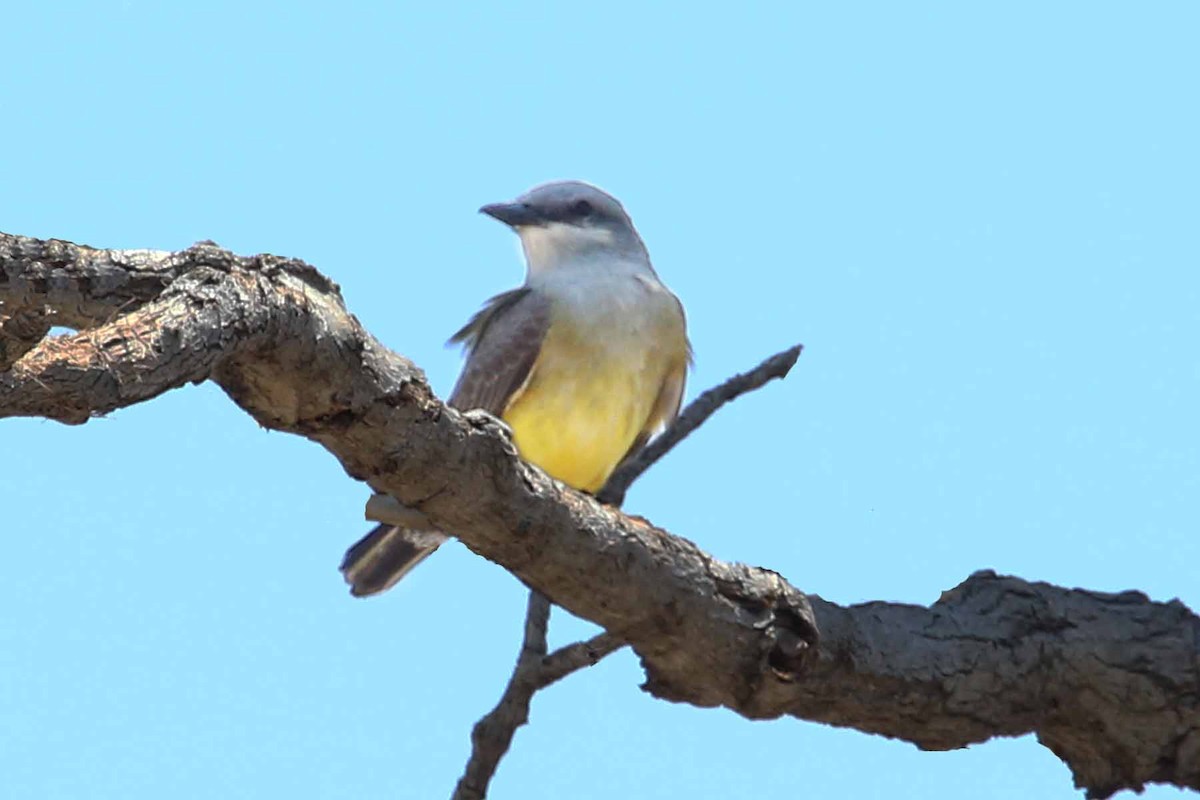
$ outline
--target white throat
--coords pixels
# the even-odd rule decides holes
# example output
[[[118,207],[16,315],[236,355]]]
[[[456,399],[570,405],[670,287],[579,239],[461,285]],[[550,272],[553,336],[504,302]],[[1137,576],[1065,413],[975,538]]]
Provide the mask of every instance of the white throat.
[[[519,232],[530,275],[537,275],[579,263],[590,262],[600,258],[607,259],[628,257],[617,249],[612,231],[597,227],[581,227],[560,223],[550,223],[545,225],[522,227]]]

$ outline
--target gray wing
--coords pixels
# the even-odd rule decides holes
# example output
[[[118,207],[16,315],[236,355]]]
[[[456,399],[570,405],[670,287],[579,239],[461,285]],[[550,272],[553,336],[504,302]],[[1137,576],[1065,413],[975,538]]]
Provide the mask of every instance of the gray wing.
[[[550,323],[550,304],[544,295],[525,286],[493,297],[469,322],[450,339],[450,343],[462,343],[468,348],[468,359],[447,403],[461,410],[482,409],[499,418],[527,384],[534,368]]]

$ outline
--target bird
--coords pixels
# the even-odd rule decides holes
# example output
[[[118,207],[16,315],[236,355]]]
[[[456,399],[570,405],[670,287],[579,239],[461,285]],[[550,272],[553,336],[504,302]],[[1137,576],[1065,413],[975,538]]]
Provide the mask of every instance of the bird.
[[[464,346],[467,358],[447,404],[461,411],[480,409],[502,420],[510,431],[519,456],[561,482],[585,493],[597,493],[620,464],[635,454],[678,415],[692,358],[683,304],[655,273],[645,244],[620,201],[603,190],[583,181],[567,180],[540,184],[509,202],[486,204],[478,211],[510,227],[519,236],[527,269],[523,286],[493,296],[449,341]],[[381,524],[348,550],[340,568],[353,596],[370,596],[389,589],[449,537],[438,531]]]

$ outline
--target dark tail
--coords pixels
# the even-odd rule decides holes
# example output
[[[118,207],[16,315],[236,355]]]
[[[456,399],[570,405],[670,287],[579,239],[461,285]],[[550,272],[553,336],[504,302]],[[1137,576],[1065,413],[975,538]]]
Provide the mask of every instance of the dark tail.
[[[377,594],[390,588],[423,560],[433,553],[448,538],[439,532],[407,529],[381,524],[347,551],[340,569],[354,596],[361,597]]]

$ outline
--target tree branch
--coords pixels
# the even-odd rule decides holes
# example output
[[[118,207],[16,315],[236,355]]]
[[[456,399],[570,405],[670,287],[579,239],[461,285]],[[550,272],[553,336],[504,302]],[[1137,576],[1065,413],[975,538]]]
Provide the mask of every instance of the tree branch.
[[[516,729],[527,722],[529,706],[533,695],[541,686],[542,663],[547,651],[547,629],[551,606],[548,599],[536,591],[531,591],[528,600],[524,639],[513,673],[498,705],[475,725],[472,731],[472,752],[463,776],[459,781],[452,796],[453,800],[484,800],[488,785],[500,760],[509,748]]]
[[[626,645],[620,639],[606,632],[584,641],[565,646],[548,655],[546,642],[550,605],[548,599],[535,590],[531,590],[528,603],[523,644],[512,675],[496,707],[475,725],[471,735],[472,749],[464,774],[456,786],[452,800],[483,800],[501,759],[510,747],[517,728],[527,723],[530,705],[535,693],[580,669],[591,666]]]
[[[176,254],[99,250],[0,234],[0,313],[42,308],[51,323],[76,327],[80,334],[42,339],[0,374],[0,416],[33,415],[75,424],[192,381],[211,379],[262,425],[308,437],[328,449],[352,476],[422,512],[436,525],[564,607],[632,645],[647,673],[646,690],[659,697],[704,706],[722,705],[752,719],[788,715],[898,737],[928,749],[959,747],[995,736],[1033,732],[1072,768],[1076,782],[1096,798],[1153,781],[1200,789],[1200,619],[1179,602],[1156,603],[1137,593],[1106,595],[978,573],[928,608],[880,603],[845,608],[805,595],[772,571],[717,561],[694,544],[556,483],[521,460],[494,422],[465,416],[437,401],[417,367],[378,344],[345,309],[335,284],[301,262],[269,256],[241,258],[206,244]]]
[[[22,356],[31,349],[48,334],[52,326],[42,309],[15,308],[9,313],[0,313],[0,372],[7,370]]]
[[[543,659],[539,676],[539,689],[550,685],[580,669],[594,665],[610,654],[624,647],[626,643],[610,633],[604,632],[586,641],[578,642],[563,647],[550,654]]]

